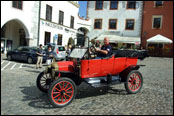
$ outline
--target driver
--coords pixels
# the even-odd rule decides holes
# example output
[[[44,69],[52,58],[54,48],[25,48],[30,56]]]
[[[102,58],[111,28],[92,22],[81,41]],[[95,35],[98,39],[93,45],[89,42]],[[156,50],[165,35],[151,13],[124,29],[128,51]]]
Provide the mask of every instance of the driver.
[[[97,54],[97,58],[95,59],[97,59],[110,56],[112,51],[112,48],[110,44],[109,43],[109,39],[110,38],[106,37],[104,39],[104,45],[100,48],[102,49],[96,48],[96,52],[99,54]]]

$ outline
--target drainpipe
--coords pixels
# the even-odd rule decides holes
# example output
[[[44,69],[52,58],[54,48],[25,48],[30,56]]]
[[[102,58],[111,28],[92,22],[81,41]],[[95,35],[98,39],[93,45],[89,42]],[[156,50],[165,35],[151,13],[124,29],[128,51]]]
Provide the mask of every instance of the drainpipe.
[[[40,18],[41,6],[41,1],[39,1],[39,14],[38,18],[39,16],[38,21],[38,35],[37,42],[37,46],[39,46],[40,33]]]
[[[142,15],[141,19],[142,17],[141,22],[141,33],[140,31],[141,38],[140,49],[141,49],[143,45],[142,46],[143,42],[143,39],[145,39],[143,29],[144,24],[143,26],[144,20],[143,18],[145,17],[143,17],[144,13],[144,7],[145,1],[142,1]]]

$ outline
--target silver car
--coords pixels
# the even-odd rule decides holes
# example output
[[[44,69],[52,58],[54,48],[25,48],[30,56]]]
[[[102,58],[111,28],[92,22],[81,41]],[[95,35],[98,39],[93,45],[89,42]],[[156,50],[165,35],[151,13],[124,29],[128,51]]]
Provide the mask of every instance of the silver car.
[[[52,44],[49,44],[45,46],[44,45],[44,50],[47,51],[48,47],[49,46],[51,45],[52,47],[52,51],[56,53],[57,57],[56,55],[56,60],[65,60],[66,58],[66,51],[64,46]]]

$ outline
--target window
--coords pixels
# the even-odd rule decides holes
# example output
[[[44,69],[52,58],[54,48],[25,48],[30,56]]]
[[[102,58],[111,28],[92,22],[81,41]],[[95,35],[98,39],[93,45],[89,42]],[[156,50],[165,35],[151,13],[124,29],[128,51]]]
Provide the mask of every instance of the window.
[[[162,16],[153,16],[152,27],[154,29],[158,29],[162,27]]]
[[[155,1],[155,7],[163,6],[163,2],[161,1]]]
[[[134,30],[134,19],[126,19],[126,30]]]
[[[63,11],[59,11],[59,24],[63,25],[64,16],[64,12]]]
[[[95,10],[102,10],[103,8],[103,1],[96,1],[95,8]]]
[[[74,18],[75,17],[71,16],[70,25],[71,28],[74,28]]]
[[[110,8],[111,10],[116,9],[118,9],[118,1],[110,1]]]
[[[117,19],[109,19],[109,29],[117,29]]]
[[[136,9],[136,2],[134,1],[128,1],[127,4],[127,9]]]
[[[50,43],[50,39],[51,33],[49,32],[45,32],[45,38],[44,45],[47,45],[45,44]]]
[[[95,19],[94,24],[94,29],[102,29],[102,19]]]
[[[60,34],[58,34],[57,45],[62,45],[62,35]]]
[[[16,8],[21,9],[22,11],[23,3],[22,1],[13,1],[12,4],[13,7]]]
[[[46,20],[51,21],[52,19],[52,7],[48,5],[46,5]]]

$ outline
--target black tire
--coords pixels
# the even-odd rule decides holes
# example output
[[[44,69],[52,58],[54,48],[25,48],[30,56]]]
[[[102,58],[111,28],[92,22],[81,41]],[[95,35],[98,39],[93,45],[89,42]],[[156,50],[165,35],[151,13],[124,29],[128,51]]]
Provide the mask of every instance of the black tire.
[[[10,62],[12,59],[12,55],[7,55],[7,58]]]
[[[47,93],[51,83],[52,82],[54,81],[52,80],[51,77],[49,73],[45,74],[43,73],[45,72],[41,72],[38,76],[37,79],[36,84],[37,82],[37,87],[38,87],[40,91]]]
[[[31,64],[33,63],[33,59],[30,57],[28,57],[27,60],[28,63]]]
[[[125,84],[124,83],[126,91],[130,94],[134,94],[138,93],[141,89],[143,85],[143,78],[140,72],[136,70],[133,70],[132,72],[131,70],[127,76]]]
[[[71,103],[74,98],[75,98],[77,90],[77,88],[75,84],[72,79],[66,77],[62,77],[57,80],[53,81],[53,82],[50,87],[48,91],[48,95],[50,103],[55,107],[62,108],[60,107],[64,107]]]

